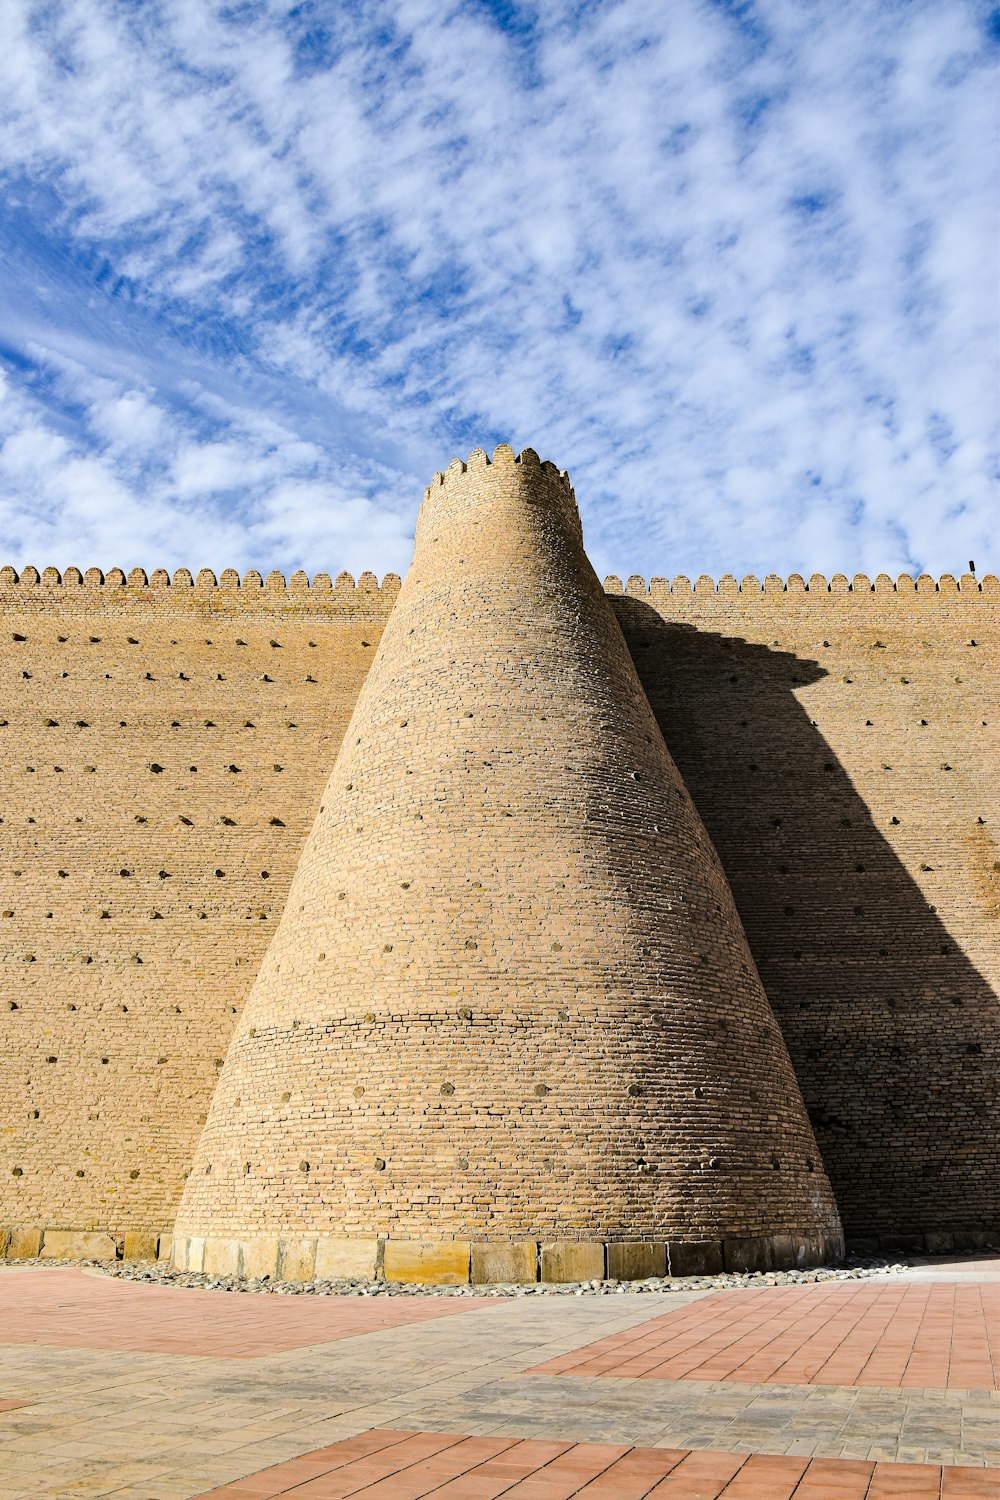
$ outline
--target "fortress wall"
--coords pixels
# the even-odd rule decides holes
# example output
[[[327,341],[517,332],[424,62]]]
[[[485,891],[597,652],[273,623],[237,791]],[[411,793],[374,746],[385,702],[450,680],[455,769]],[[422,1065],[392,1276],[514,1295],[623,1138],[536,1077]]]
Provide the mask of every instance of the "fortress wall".
[[[159,1231],[170,1227],[235,1020],[276,923],[321,791],[399,584],[397,579],[328,580],[235,579],[140,577],[26,576],[19,582],[0,572],[0,1048],[0,1225]]]
[[[699,582],[608,583],[639,671],[677,763],[720,854],[769,997],[783,1029],[849,1236],[1000,1228],[997,1085],[1000,1074],[1000,842],[997,581],[866,579],[790,580]]]
[[[236,1016],[258,969],[361,683],[396,595],[397,581],[260,578],[165,576],[34,573],[0,569],[0,1041],[0,1224],[157,1230],[170,1226]],[[609,583],[625,634],[670,747],[725,865],[758,967],[785,1034],[849,1233],[979,1229],[1000,1221],[995,1192],[997,991],[1000,987],[996,703],[997,581],[875,581],[765,581]]]

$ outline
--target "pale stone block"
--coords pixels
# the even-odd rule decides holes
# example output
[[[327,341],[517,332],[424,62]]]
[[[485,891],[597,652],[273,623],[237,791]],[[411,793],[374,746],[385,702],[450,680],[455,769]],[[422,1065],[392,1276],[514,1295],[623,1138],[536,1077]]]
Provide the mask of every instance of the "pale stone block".
[[[411,1283],[450,1285],[468,1284],[470,1277],[471,1244],[467,1242],[389,1241],[384,1249],[384,1274],[387,1281]]]
[[[249,1279],[275,1278],[277,1271],[279,1247],[278,1236],[257,1236],[242,1241],[242,1254],[243,1276]]]
[[[716,1275],[721,1273],[723,1268],[722,1244],[718,1241],[680,1242],[671,1241],[667,1245],[669,1272],[671,1276],[704,1275]]]
[[[359,1238],[339,1238],[322,1235],[316,1243],[315,1279],[371,1279],[375,1276],[378,1246],[377,1237]]]
[[[186,1264],[182,1268],[192,1272],[202,1272],[204,1268],[205,1248],[205,1238],[192,1236],[187,1241]]]
[[[666,1245],[646,1242],[631,1243],[609,1243],[607,1247],[608,1278],[618,1280],[637,1280],[664,1275],[666,1270]]]
[[[42,1233],[41,1229],[33,1228],[15,1228],[10,1231],[10,1236],[7,1251],[8,1259],[37,1258],[41,1249]]]
[[[159,1262],[168,1265],[173,1265],[173,1238],[169,1235],[160,1235],[158,1245],[158,1253],[157,1258]]]
[[[541,1245],[541,1281],[546,1282],[573,1282],[603,1279],[605,1272],[605,1247],[601,1242],[562,1241]]]
[[[316,1249],[316,1236],[285,1239],[281,1239],[280,1279],[284,1281],[307,1282],[313,1280]]]
[[[535,1241],[485,1244],[473,1244],[471,1250],[471,1281],[477,1284],[505,1283],[518,1284],[533,1284],[537,1281],[538,1248]]]
[[[95,1231],[71,1231],[45,1230],[40,1254],[40,1258],[91,1259],[114,1259],[118,1256],[116,1243],[109,1235]]]
[[[159,1235],[154,1232],[140,1231],[129,1231],[125,1233],[124,1256],[125,1260],[155,1261],[158,1256]]]
[[[207,1274],[233,1276],[238,1275],[240,1247],[240,1243],[237,1239],[213,1238],[206,1239],[204,1257],[204,1270]]]

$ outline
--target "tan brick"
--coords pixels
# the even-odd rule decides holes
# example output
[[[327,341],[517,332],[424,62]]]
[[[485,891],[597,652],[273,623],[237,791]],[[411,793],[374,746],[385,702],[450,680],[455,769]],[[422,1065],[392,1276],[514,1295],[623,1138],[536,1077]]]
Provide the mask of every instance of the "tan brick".
[[[410,1242],[390,1239],[386,1242],[384,1252],[384,1278],[390,1282],[454,1285],[469,1283],[471,1246],[468,1242]]]
[[[605,1272],[605,1248],[603,1243],[565,1241],[541,1245],[540,1280],[544,1282],[571,1282],[603,1279]]]
[[[471,1281],[478,1284],[502,1283],[521,1284],[533,1284],[537,1281],[538,1245],[533,1241],[506,1243],[473,1243],[471,1249]]]

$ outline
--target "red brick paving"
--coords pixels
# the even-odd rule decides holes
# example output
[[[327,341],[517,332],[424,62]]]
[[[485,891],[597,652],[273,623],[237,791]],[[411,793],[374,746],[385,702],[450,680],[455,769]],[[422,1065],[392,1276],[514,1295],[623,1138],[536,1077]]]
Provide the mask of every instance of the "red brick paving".
[[[997,1388],[996,1358],[1000,1357],[1000,1284],[920,1283],[904,1284],[824,1284],[725,1291],[539,1365],[530,1373],[821,1385],[980,1390]]]
[[[26,1272],[0,1277],[0,1337],[5,1344],[243,1359],[277,1353],[499,1305],[500,1298],[335,1298],[240,1294],[150,1285],[90,1275],[75,1269]]]
[[[567,1500],[577,1496],[592,1500],[772,1500],[976,1500],[996,1500],[1000,1492],[1000,1471],[836,1459],[813,1459],[532,1440],[373,1430],[302,1456],[206,1493],[199,1500],[342,1500],[358,1495],[363,1500],[498,1500]]]

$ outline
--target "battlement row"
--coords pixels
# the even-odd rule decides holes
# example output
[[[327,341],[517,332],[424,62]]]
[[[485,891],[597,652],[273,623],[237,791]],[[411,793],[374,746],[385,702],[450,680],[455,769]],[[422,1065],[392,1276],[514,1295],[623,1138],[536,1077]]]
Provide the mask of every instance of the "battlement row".
[[[518,466],[527,471],[543,475],[549,480],[557,483],[570,494],[574,493],[568,473],[550,461],[542,461],[535,450],[529,447],[516,454],[508,443],[501,443],[495,448],[492,458],[482,449],[473,450],[466,461],[457,458],[452,460],[445,471],[436,472],[424,493],[424,498],[428,499],[434,489],[448,483],[449,479],[470,472],[481,472],[494,467],[501,469]]]
[[[625,583],[618,575],[610,575],[604,579],[604,590],[610,594],[653,598],[681,594],[756,594],[765,593],[820,594],[923,593],[1000,595],[1000,582],[992,573],[979,578],[969,572],[956,579],[955,575],[945,574],[936,579],[927,573],[915,577],[903,573],[895,579],[882,572],[873,581],[866,574],[856,574],[850,580],[845,574],[837,573],[829,581],[824,574],[815,573],[806,580],[803,575],[793,574],[786,579],[774,574],[767,575],[762,583],[755,575],[746,575],[740,580],[728,573],[717,581],[703,574],[693,581],[683,574],[670,579],[654,576],[648,581],[640,575],[630,575]]]
[[[147,575],[143,568],[133,568],[128,574],[116,567],[105,573],[100,568],[45,568],[41,573],[30,564],[19,572],[10,565],[0,568],[0,587],[92,589],[144,588],[182,590],[283,590],[293,593],[363,593],[395,597],[402,583],[398,574],[388,572],[380,582],[374,572],[364,571],[357,579],[345,570],[334,578],[322,571],[311,578],[301,569],[287,577],[275,569],[264,575],[253,569],[240,576],[236,569],[226,569],[217,577],[211,569],[202,569],[195,575],[184,567],[171,574],[160,568]],[[656,575],[648,580],[633,573],[624,582],[618,574],[605,577],[604,588],[610,594],[654,599],[671,595],[703,594],[740,595],[767,593],[817,594],[930,593],[1000,596],[1000,582],[995,575],[945,574],[940,577],[878,574],[874,580],[859,572],[850,579],[840,572],[828,580],[823,574],[782,576],[770,574],[762,581],[752,574],[738,579],[730,573],[717,580],[702,574],[693,581],[683,574],[670,579]]]

